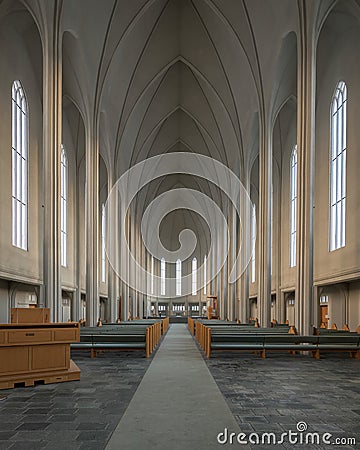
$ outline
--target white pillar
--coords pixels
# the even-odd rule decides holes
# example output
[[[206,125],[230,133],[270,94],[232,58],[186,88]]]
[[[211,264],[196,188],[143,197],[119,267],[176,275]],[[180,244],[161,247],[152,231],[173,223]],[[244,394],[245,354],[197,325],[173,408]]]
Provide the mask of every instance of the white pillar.
[[[240,256],[241,266],[237,268],[237,271],[239,278],[237,282],[236,315],[239,320],[243,323],[247,322],[250,316],[249,299],[249,274],[250,266],[248,263],[250,259],[252,247],[251,236],[252,238],[252,226],[251,222],[252,212],[249,207],[249,203],[242,200],[240,204],[241,220],[239,230],[240,235],[237,239],[241,239],[239,245],[241,245],[241,252]],[[247,192],[250,193],[250,176],[246,176],[244,183]],[[246,265],[246,268],[240,277],[240,270],[243,270]],[[239,198],[244,200],[242,196]]]
[[[112,217],[106,217],[106,231],[107,247],[112,249],[112,257],[114,260],[115,266],[118,265],[120,255],[119,248],[119,227],[121,226],[120,221],[116,220],[119,215],[118,191],[114,189],[109,201],[112,205],[107,208],[111,213]],[[116,273],[107,259],[106,266],[107,266],[108,282],[108,301],[110,310],[109,313],[110,322],[115,322],[119,316],[119,301],[120,291],[118,274]],[[112,189],[116,181],[113,174],[109,172],[108,181],[108,194]]]
[[[297,248],[296,271],[295,324],[299,332],[305,334],[310,333],[314,318],[313,313],[313,205],[315,137],[315,77],[316,67],[315,44],[313,18],[310,13],[311,9],[310,4],[307,0],[301,0],[299,4],[299,10],[300,26],[298,44],[298,75],[297,148],[298,154],[297,175]]]
[[[87,123],[86,128],[86,153],[85,157],[86,163],[86,185],[85,190],[86,212],[86,222],[85,226],[86,232],[86,302],[87,306],[86,313],[86,321],[88,326],[95,326],[99,315],[99,261],[98,257],[99,241],[99,152],[96,125],[91,123]]]
[[[261,121],[260,132],[259,165],[259,185],[258,232],[258,265],[257,269],[258,289],[258,313],[261,326],[265,327],[270,326],[271,294],[270,256],[271,223],[270,219],[271,205],[272,160],[271,136],[267,124],[267,120],[264,116]]]
[[[236,271],[236,244],[237,246],[236,220],[237,216],[236,211],[232,203],[230,203],[229,208],[229,226],[230,230],[229,241],[228,264],[228,271],[227,278],[228,280],[234,268]],[[231,283],[227,282],[228,286],[228,312],[227,316],[232,322],[235,318],[236,286],[237,282]]]
[[[60,27],[60,8],[58,3],[48,2],[46,11],[49,15],[45,29],[43,48],[43,141],[44,219],[43,270],[45,301],[41,302],[51,309],[51,321],[61,321],[61,291],[60,268],[60,203],[59,199],[60,191],[60,149],[62,137],[61,125],[62,119],[62,72]]]

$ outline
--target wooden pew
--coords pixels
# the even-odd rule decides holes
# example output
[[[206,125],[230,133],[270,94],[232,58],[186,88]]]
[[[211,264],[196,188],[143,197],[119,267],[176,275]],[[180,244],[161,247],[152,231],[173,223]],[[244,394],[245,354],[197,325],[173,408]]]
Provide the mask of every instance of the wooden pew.
[[[310,336],[302,336],[286,333],[272,333],[268,331],[242,334],[240,333],[222,333],[217,329],[209,327],[205,327],[206,342],[203,348],[206,355],[209,359],[213,350],[221,350],[225,351],[234,350],[252,351],[259,352],[262,358],[266,358],[266,351],[285,351],[294,353],[300,351],[310,351],[315,359],[319,359],[321,352],[348,352],[352,358],[360,359],[360,335],[356,333],[354,334],[337,334]]]
[[[280,334],[287,333],[296,334],[296,331],[294,327],[287,326],[276,328],[264,328],[256,327],[254,321],[254,325],[244,324],[240,324],[236,322],[215,321],[197,320],[195,328],[195,336],[200,346],[206,354],[210,351],[211,343],[211,334],[214,336],[223,336],[221,339],[231,342],[232,336],[237,339],[241,336],[245,336],[245,340],[248,340],[249,335],[256,334],[254,335],[267,334]],[[252,349],[257,351],[257,348]]]
[[[318,335],[318,340],[317,349],[314,355],[315,359],[320,359],[321,352],[348,352],[352,358],[360,359],[360,335],[357,333],[349,333],[346,332],[342,333],[338,333],[323,335]]]
[[[80,343],[71,344],[73,349],[90,349],[91,357],[96,357],[97,351],[114,350],[135,350],[144,349],[147,358],[149,357],[158,344],[161,338],[161,322],[159,321],[150,325],[135,324],[131,325],[122,323],[118,324],[108,324],[101,327],[85,328],[80,331]]]
[[[193,336],[194,336],[195,330],[195,322],[193,318],[189,317],[188,318],[188,328],[190,332],[192,335]]]

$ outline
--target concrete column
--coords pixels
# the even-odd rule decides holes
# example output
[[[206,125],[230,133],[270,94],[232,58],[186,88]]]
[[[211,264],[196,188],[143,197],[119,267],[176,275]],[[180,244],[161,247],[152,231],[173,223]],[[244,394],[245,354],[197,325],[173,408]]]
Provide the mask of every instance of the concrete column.
[[[116,321],[118,317],[118,312],[119,290],[118,277],[110,265],[108,265],[108,296],[109,310],[108,314],[109,316],[108,320],[112,322]]]
[[[237,242],[236,223],[236,211],[231,203],[229,209],[229,219],[230,237],[228,259],[228,280],[233,269],[237,270],[236,269],[236,246]],[[228,283],[228,316],[229,320],[234,320],[235,318],[236,287],[236,282],[232,283]]]
[[[210,263],[210,269],[209,267],[211,281],[209,289],[207,290],[207,294],[210,295],[216,295],[217,289],[217,278],[215,274],[215,270],[217,258],[217,250],[218,246],[217,242],[218,238],[216,236],[216,242],[212,242],[213,251],[212,253],[212,257]]]
[[[240,256],[242,269],[246,266],[246,270],[240,275],[241,266],[236,269],[239,277],[237,283],[237,310],[236,315],[239,320],[243,323],[247,322],[250,315],[249,306],[249,273],[250,267],[249,262],[251,254],[251,222],[252,212],[249,208],[248,202],[242,201],[240,205],[241,218],[241,222],[239,225],[239,230],[235,230],[238,234],[237,238],[239,242],[239,247],[241,244],[241,252]],[[250,193],[250,176],[246,175],[244,185],[248,193]]]
[[[260,124],[259,172],[259,191],[258,226],[258,233],[257,237],[258,243],[258,265],[257,269],[258,291],[258,313],[261,326],[266,327],[270,326],[271,300],[271,289],[270,260],[271,254],[270,250],[271,244],[271,222],[270,218],[271,212],[271,194],[272,172],[272,157],[271,134],[268,126],[266,117],[262,117]]]
[[[86,182],[85,191],[86,213],[86,222],[85,226],[86,230],[86,302],[87,306],[86,315],[86,321],[88,326],[92,326],[96,325],[99,313],[99,253],[98,251],[99,247],[98,243],[99,239],[99,160],[98,137],[95,123],[87,123],[86,130],[86,150],[85,154],[86,168]]]
[[[280,175],[278,183],[274,184],[273,213],[273,221],[276,225],[273,230],[273,263],[274,263],[272,276],[273,276],[275,283],[275,288],[276,302],[275,307],[273,311],[273,317],[271,317],[271,320],[275,319],[279,321],[280,312],[281,290],[280,288],[281,284],[281,246],[282,226],[280,210],[281,200],[281,173]]]
[[[222,320],[226,319],[225,318],[225,314],[226,306],[225,304],[226,300],[224,297],[224,291],[223,286],[224,288],[223,278],[224,272],[222,267],[216,278],[217,293],[216,294],[218,297],[218,312]],[[219,231],[217,238],[217,259],[222,259],[223,251],[223,237],[222,230]]]
[[[58,2],[48,2],[44,10],[48,17],[44,35],[43,50],[43,169],[44,191],[44,233],[43,256],[43,266],[44,292],[45,298],[40,301],[51,309],[51,321],[61,321],[62,313],[60,266],[60,162],[62,131],[62,63],[60,26],[61,8]]]
[[[122,320],[128,320],[129,314],[129,289],[126,283],[122,282]],[[125,235],[129,238],[129,215],[127,215],[125,221],[124,220],[125,212],[124,208],[121,208],[120,215],[120,220],[121,226],[125,226]],[[126,273],[128,273],[129,267],[129,262],[128,258],[125,258],[126,247],[127,243],[120,241],[120,251],[122,255],[121,261],[128,266],[124,269]]]
[[[277,301],[277,312],[278,316],[277,319],[279,323],[284,323],[285,321],[285,295],[286,295],[284,291],[280,291],[280,294],[279,301]]]
[[[223,268],[221,272],[221,284],[222,286],[221,291],[221,295],[223,300],[224,308],[224,319],[228,318],[229,311],[228,308],[228,299],[229,291],[228,274],[229,276],[228,270],[229,250],[228,252],[229,246],[229,242],[227,234],[228,230],[224,228],[222,238],[222,255],[226,256],[225,261]]]
[[[315,98],[316,68],[315,45],[313,18],[311,14],[311,5],[307,0],[303,0],[299,2],[299,20],[300,26],[298,40],[298,76],[297,129],[297,149],[298,153],[297,174],[297,249],[296,272],[295,315],[295,324],[299,332],[305,334],[309,333],[314,322],[313,311],[313,205],[315,138]]]
[[[120,256],[119,251],[119,227],[121,226],[120,221],[116,220],[119,214],[117,190],[112,191],[111,204],[111,211],[114,216],[110,219],[107,215],[106,220],[106,236],[108,249],[111,245],[116,249],[112,256],[117,262]],[[107,259],[108,289],[108,299],[110,311],[109,310],[110,321],[114,323],[119,316],[119,299],[120,293],[119,280],[118,276],[115,272]],[[109,194],[116,180],[113,174],[109,172],[108,181],[108,192]]]
[[[85,319],[82,314],[81,293],[81,273],[80,244],[81,240],[80,237],[84,230],[80,230],[80,212],[81,208],[80,203],[80,191],[81,193],[79,172],[77,169],[76,173],[77,175],[76,182],[74,183],[75,189],[74,197],[75,199],[75,224],[74,228],[75,232],[74,240],[75,252],[74,251],[75,258],[74,262],[75,266],[75,271],[76,283],[77,287],[74,293],[73,299],[74,303],[74,315],[73,320],[77,321],[80,319]]]
[[[136,288],[136,282],[137,278],[135,261],[133,261],[131,265],[131,274],[132,290],[131,288],[132,294],[132,312],[133,318],[138,316],[138,293],[135,288]],[[137,231],[135,223],[135,213],[133,212],[131,219],[131,251],[135,260],[136,260],[137,256]]]
[[[320,303],[319,305],[320,297],[320,290],[319,286],[315,285],[313,289],[313,300],[314,298],[313,305],[313,326],[318,327],[320,324]]]
[[[139,228],[138,229],[138,239],[139,259],[141,267],[145,269],[146,267],[146,258],[144,246],[143,247],[141,236],[141,232]],[[142,318],[144,317],[144,304],[146,300],[146,298],[144,294],[144,292],[139,292],[139,317]],[[139,285],[140,287],[140,273],[138,276]],[[145,283],[141,283],[142,287],[147,285]]]

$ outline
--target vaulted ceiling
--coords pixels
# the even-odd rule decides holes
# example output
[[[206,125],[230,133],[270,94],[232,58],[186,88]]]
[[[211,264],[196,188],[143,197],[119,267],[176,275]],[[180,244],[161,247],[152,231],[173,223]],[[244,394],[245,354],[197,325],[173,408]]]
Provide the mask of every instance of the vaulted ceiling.
[[[150,156],[166,152],[187,151],[208,155],[224,163],[241,176],[250,159],[256,132],[257,115],[260,109],[269,107],[278,70],[277,63],[284,36],[297,28],[297,14],[296,3],[285,0],[266,1],[262,0],[104,0],[63,0],[62,25],[64,32],[64,92],[73,99],[89,121],[94,113],[99,117],[101,140],[100,152],[108,165],[115,166],[119,175],[136,163]]]
[[[244,181],[258,155],[259,149],[259,117],[266,117],[270,125],[274,124],[278,113],[289,98],[296,103],[297,87],[297,44],[299,40],[299,2],[286,0],[58,0],[61,28],[64,107],[68,112],[67,122],[71,125],[83,119],[82,131],[95,126],[99,131],[99,150],[106,167],[117,178],[129,168],[151,156],[172,152],[190,152],[208,156],[228,166]],[[137,202],[140,211],[159,194],[175,187],[191,187],[210,194],[220,204],[222,196],[214,186],[204,180],[172,175],[153,180]],[[38,24],[45,23],[54,0],[23,0]],[[334,0],[316,0],[307,3],[319,25],[333,4]],[[0,0],[0,14],[7,9],[21,10],[20,0]],[[181,221],[196,222],[194,216],[181,214]],[[200,220],[198,234],[206,234]],[[173,224],[181,222],[175,218]]]

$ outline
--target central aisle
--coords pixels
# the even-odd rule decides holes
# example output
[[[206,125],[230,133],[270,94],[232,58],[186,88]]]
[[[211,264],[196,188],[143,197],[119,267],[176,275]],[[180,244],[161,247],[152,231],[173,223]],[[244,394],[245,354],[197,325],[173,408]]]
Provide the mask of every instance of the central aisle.
[[[127,409],[107,445],[106,450],[132,449],[141,450],[152,450],[217,449],[228,446],[217,443],[217,434],[224,431],[225,426],[231,432],[240,433],[239,428],[232,414],[207,367],[189,332],[184,324],[172,324]]]

